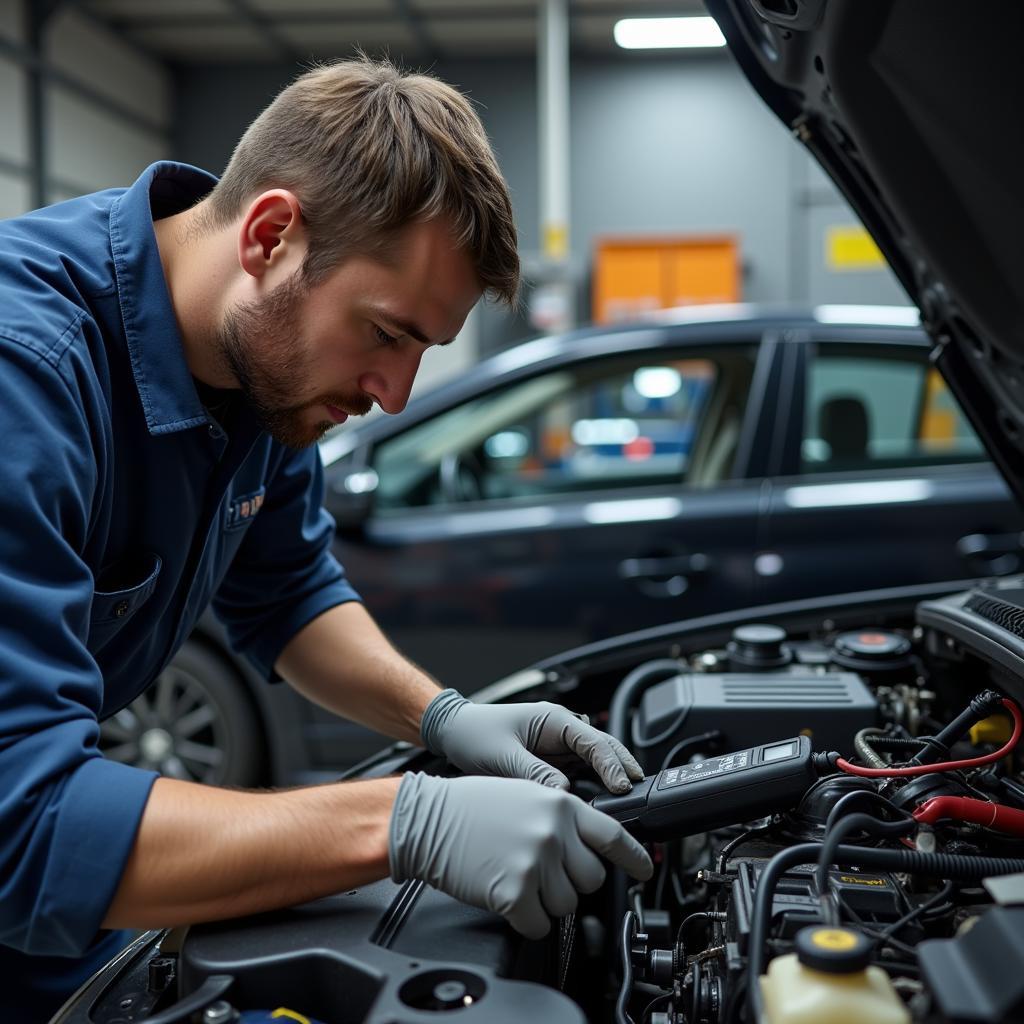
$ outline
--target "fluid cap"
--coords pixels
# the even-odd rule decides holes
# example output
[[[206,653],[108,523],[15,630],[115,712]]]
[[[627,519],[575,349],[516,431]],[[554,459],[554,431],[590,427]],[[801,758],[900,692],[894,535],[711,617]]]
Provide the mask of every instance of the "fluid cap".
[[[765,669],[781,667],[789,663],[792,657],[791,653],[784,643],[787,637],[785,630],[777,626],[768,624],[747,624],[736,628],[727,647],[729,659],[733,665],[749,669]]]
[[[866,936],[851,929],[817,926],[803,928],[796,936],[795,945],[799,961],[806,966],[819,971],[834,974],[845,974],[859,972],[869,966],[873,944]]]
[[[890,631],[874,629],[843,632],[833,642],[833,660],[841,666],[857,670],[873,671],[902,669],[912,663],[912,645],[907,638]]]

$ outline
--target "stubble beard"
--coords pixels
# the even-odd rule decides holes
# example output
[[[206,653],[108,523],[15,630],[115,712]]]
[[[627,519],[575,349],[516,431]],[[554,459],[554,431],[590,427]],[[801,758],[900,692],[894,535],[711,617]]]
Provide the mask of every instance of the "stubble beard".
[[[373,401],[364,394],[327,394],[300,401],[299,395],[307,393],[311,376],[308,348],[303,338],[295,333],[296,314],[307,290],[296,273],[261,300],[227,310],[214,343],[223,363],[238,382],[239,388],[265,431],[278,442],[292,449],[303,449],[315,443],[336,424],[329,419],[310,422],[307,413],[312,408],[329,404],[352,416],[366,415],[372,407]]]

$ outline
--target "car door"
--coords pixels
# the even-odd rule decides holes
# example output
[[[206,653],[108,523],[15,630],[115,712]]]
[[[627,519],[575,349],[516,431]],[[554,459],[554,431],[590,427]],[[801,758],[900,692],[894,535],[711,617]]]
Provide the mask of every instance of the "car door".
[[[759,344],[750,340],[660,347],[587,359],[585,353],[509,381],[447,409],[378,444],[369,457],[378,481],[372,513],[358,530],[340,533],[340,555],[368,606],[398,647],[449,685],[471,688],[559,649],[617,633],[747,603],[752,595],[751,560],[759,515],[760,480],[734,470],[748,423]]]
[[[916,332],[858,330],[826,332],[794,350],[795,388],[786,443],[776,452],[781,472],[770,481],[769,512],[755,562],[759,600],[774,601],[929,581],[952,580],[1021,570],[1019,535],[1024,518],[929,357],[929,344]]]

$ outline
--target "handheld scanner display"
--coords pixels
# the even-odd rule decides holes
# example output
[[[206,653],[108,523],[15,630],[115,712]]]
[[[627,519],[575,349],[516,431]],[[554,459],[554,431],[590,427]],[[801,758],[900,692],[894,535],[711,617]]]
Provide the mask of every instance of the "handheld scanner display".
[[[602,794],[591,801],[594,807],[621,822],[627,830],[640,839],[661,840],[677,838],[765,816],[794,806],[819,775],[819,766],[807,737],[799,736],[665,770],[634,785],[633,790],[625,795]]]

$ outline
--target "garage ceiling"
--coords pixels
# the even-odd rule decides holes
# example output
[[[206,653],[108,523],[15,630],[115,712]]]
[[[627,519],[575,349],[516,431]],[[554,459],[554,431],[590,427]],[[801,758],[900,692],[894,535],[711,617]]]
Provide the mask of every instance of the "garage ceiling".
[[[190,63],[323,59],[347,55],[358,45],[374,54],[386,50],[395,58],[429,59],[533,55],[537,44],[538,0],[79,0],[76,5],[132,43],[165,60]],[[636,59],[637,54],[620,50],[612,41],[612,25],[622,17],[705,14],[701,0],[569,0],[573,52],[577,54],[618,54]]]

